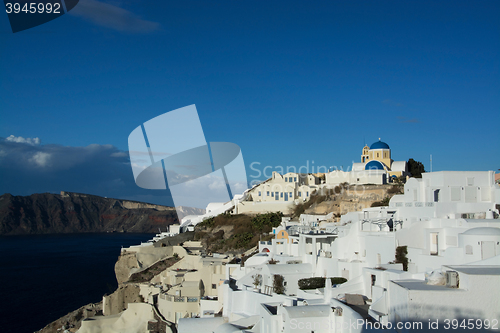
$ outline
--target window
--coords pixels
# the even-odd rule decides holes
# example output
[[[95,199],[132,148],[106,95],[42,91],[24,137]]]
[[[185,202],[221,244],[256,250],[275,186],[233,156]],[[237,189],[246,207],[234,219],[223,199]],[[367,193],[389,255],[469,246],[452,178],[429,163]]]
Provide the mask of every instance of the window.
[[[298,181],[297,180],[296,176],[295,178],[294,176],[294,182]]]
[[[377,157],[379,157],[379,153],[377,153]]]
[[[309,192],[306,192],[306,196],[309,196]]]
[[[434,232],[430,233],[430,255],[437,255],[439,254],[438,237],[438,233]]]
[[[216,284],[212,284],[212,289],[216,289],[217,285],[216,287]]]
[[[288,178],[286,177],[284,178],[285,182],[288,182]]]
[[[258,194],[258,196],[261,196],[261,191],[259,191]]]
[[[473,186],[474,184],[474,177],[467,177],[467,186]]]
[[[283,192],[280,192],[280,197],[283,198]]]
[[[298,192],[298,196],[301,197],[301,193],[303,192]]]
[[[279,200],[279,192],[275,192],[275,200]]]
[[[274,197],[274,192],[271,192],[271,196]]]
[[[271,195],[270,194],[268,190],[267,192],[267,196]]]
[[[435,189],[437,190],[434,190],[434,202],[439,202],[439,194],[440,190],[439,189]]]
[[[292,192],[291,193],[290,191],[289,196],[292,197]]]

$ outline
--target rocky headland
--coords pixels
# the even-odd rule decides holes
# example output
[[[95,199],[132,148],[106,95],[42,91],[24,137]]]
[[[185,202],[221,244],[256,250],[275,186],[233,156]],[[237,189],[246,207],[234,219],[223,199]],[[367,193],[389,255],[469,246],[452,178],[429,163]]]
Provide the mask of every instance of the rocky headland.
[[[181,218],[187,215],[197,215],[205,213],[203,209],[184,207],[179,208],[183,215],[177,216],[176,208],[133,201],[108,198],[92,195],[67,192],[61,192],[61,194],[44,193],[27,196],[14,196],[10,194],[4,194],[0,196],[0,235],[46,234],[55,233],[88,233],[111,232],[157,233],[160,227],[163,232],[169,224],[178,223]]]

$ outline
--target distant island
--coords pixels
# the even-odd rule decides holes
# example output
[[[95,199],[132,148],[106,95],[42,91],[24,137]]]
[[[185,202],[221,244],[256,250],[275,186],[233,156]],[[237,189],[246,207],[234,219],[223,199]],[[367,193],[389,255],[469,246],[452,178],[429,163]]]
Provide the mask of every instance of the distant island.
[[[179,219],[187,215],[197,215],[205,213],[203,209],[184,207],[180,209],[185,215],[178,216],[174,207],[163,206],[140,202],[101,197],[94,195],[82,194],[63,191],[59,194],[46,193],[40,194],[33,194],[29,196],[14,196],[10,194],[4,194],[0,196],[0,235],[15,235],[65,233],[90,233],[113,232],[148,233],[157,233],[160,227],[163,231],[170,224],[179,223]]]

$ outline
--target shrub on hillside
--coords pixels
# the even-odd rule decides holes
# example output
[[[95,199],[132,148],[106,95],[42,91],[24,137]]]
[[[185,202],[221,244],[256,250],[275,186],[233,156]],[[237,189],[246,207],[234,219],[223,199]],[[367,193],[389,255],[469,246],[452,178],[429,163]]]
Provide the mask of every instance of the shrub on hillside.
[[[387,191],[388,194],[402,194],[403,192],[402,187],[397,185],[394,185],[390,187]]]
[[[298,282],[299,289],[304,290],[323,288],[325,287],[325,282],[326,278],[322,277],[314,277],[310,278],[300,279]],[[332,277],[334,278],[330,278],[333,286],[334,285],[341,284],[347,281],[348,280],[342,277]]]
[[[281,218],[283,217],[283,213],[281,212],[270,212],[272,213],[260,214],[259,214],[252,218],[252,223],[254,227],[258,230],[262,230],[266,227],[271,227],[269,228],[265,228],[271,230],[270,228],[277,227],[281,224]]]
[[[331,278],[332,285],[342,284],[348,281],[346,280],[348,279],[341,277],[335,277]]]
[[[395,258],[395,262],[398,263],[402,263],[403,265],[403,270],[406,271],[408,270],[408,260],[407,256],[408,252],[407,250],[407,246],[398,246],[396,249]]]
[[[293,214],[294,217],[297,217],[304,213],[304,212],[314,204],[318,204],[326,200],[327,199],[327,195],[321,195],[315,192],[313,192],[310,197],[308,201],[301,203],[300,203],[294,207]]]
[[[391,197],[387,196],[389,197],[385,197],[383,200],[374,202],[371,205],[371,207],[375,207],[388,206],[390,201]]]
[[[319,288],[323,288],[325,285],[325,278],[319,277],[311,277],[313,278],[308,278],[300,279],[298,282],[299,289],[304,290],[314,289]]]
[[[209,218],[198,224],[195,229],[195,239],[203,241],[207,247],[208,250],[215,251],[245,250],[257,245],[262,234],[270,233],[273,227],[277,227],[281,224],[282,212],[272,212],[274,213],[259,214],[253,217],[248,215],[240,214],[236,215],[224,214]],[[224,227],[224,231],[220,230],[213,234],[213,229]],[[263,241],[268,240],[273,236],[265,235],[262,239]]]
[[[277,275],[273,275],[273,289],[275,293],[280,294],[284,294],[285,290],[284,282],[284,278],[282,275],[276,274]]]
[[[340,184],[336,186],[335,185],[334,191],[336,195],[341,194],[350,187],[348,182],[345,182]]]

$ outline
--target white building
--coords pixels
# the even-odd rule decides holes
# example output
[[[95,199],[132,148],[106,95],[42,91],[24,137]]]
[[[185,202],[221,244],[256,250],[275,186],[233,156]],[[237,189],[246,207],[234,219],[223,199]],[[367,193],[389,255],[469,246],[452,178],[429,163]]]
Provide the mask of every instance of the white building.
[[[494,172],[437,172],[423,174],[422,179],[410,179],[405,185],[404,194],[392,197],[388,207],[371,208],[343,215],[331,233],[322,232],[321,227],[312,225],[307,217],[303,217],[309,228],[306,232],[295,223],[285,222],[283,226],[275,229],[276,237],[271,243],[263,242],[259,248],[262,253],[249,259],[244,267],[237,265],[226,265],[226,280],[221,289],[223,296],[223,315],[233,329],[224,331],[238,332],[236,323],[244,319],[254,332],[361,332],[368,325],[364,318],[371,318],[375,324],[391,326],[398,331],[422,331],[420,326],[404,326],[405,322],[429,324],[429,320],[438,320],[439,328],[445,329],[445,319],[472,319],[482,321],[500,321],[500,223],[497,206],[500,202],[500,187],[494,183]],[[327,284],[325,288],[314,290],[301,290],[290,285],[304,277],[345,277],[347,282],[332,288]],[[278,295],[269,288],[272,275],[283,275],[286,286],[284,294]],[[396,248],[407,250],[406,262],[394,263]],[[356,308],[347,303],[353,293],[368,304]],[[252,283],[254,274],[262,274],[264,283],[256,288]],[[362,325],[342,326],[353,321]],[[271,258],[279,263],[272,265],[268,263]],[[442,276],[436,282],[434,276]]]
[[[290,172],[282,175],[274,171],[271,178],[255,186],[248,191],[248,195],[238,204],[237,213],[248,213],[271,212],[280,211],[286,213],[290,212],[296,203],[307,201],[314,191],[318,190],[320,186],[320,179],[314,175],[297,173]]]
[[[500,317],[500,268],[498,260],[496,265],[469,265],[443,266],[442,271],[449,279],[440,285],[428,284],[425,280],[415,279],[406,279],[389,281],[386,296],[383,300],[387,303],[386,309],[388,316],[388,322],[401,322],[408,321],[424,323],[427,327],[429,322],[438,323],[437,327],[443,330],[447,326],[446,321],[457,319],[460,325],[464,319],[467,324],[471,324],[469,319],[473,319],[471,328],[481,328],[475,323],[479,318],[482,326],[484,326],[484,322],[487,318],[493,327]],[[376,311],[376,315],[382,314]]]
[[[350,171],[336,170],[330,172],[326,174],[326,185],[340,184],[346,182],[350,184],[385,184],[391,182],[393,178],[409,176],[408,168],[406,161],[393,161],[391,157],[391,150],[388,144],[379,140],[380,141],[373,143],[370,147],[366,146],[362,149],[361,162],[352,164],[352,168]]]

